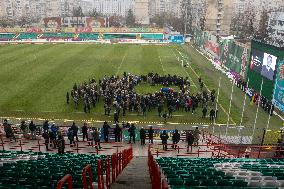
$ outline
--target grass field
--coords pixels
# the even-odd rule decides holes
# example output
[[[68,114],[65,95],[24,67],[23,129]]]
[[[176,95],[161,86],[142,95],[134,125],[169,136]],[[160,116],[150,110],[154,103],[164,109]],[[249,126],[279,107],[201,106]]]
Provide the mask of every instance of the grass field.
[[[214,70],[213,66],[191,46],[170,46],[144,45],[106,45],[47,44],[43,45],[10,45],[0,46],[0,115],[3,117],[38,118],[59,119],[84,120],[112,120],[112,117],[103,116],[103,103],[99,104],[96,108],[91,110],[91,114],[87,114],[83,113],[82,103],[78,111],[74,110],[73,101],[70,106],[66,104],[65,96],[66,92],[70,90],[75,83],[80,83],[94,77],[99,79],[106,75],[121,75],[125,72],[129,72],[135,74],[146,74],[152,71],[161,74],[174,74],[182,76],[188,76],[192,81],[191,91],[194,93],[199,92],[198,79],[199,74],[205,81],[205,83],[209,90],[213,89],[217,90],[219,79],[221,77],[221,83],[219,103],[218,107],[219,111],[218,124],[239,124],[240,122],[243,100],[243,94],[237,87],[234,91],[231,112],[229,112],[231,85],[228,79],[220,73]],[[194,124],[199,123],[209,123],[209,118],[205,120],[201,119],[201,108],[197,113],[193,115],[185,112],[175,112],[175,117],[169,120],[169,122]],[[158,117],[156,111],[152,111],[145,117],[139,116],[132,114],[126,116],[121,120],[148,122],[160,122],[163,120]],[[243,125],[247,126],[248,130],[243,130],[243,132],[251,132],[254,122],[256,107],[250,106],[247,101]],[[266,126],[268,116],[264,111],[260,109],[256,125],[259,129],[258,134]],[[138,86],[136,90],[140,93],[153,92],[159,90],[160,86],[153,87],[146,84]],[[273,116],[270,123],[271,127],[278,128],[283,124],[281,120]],[[189,68],[183,68],[177,60],[182,58],[183,55],[184,62],[190,62]],[[230,114],[230,118],[228,122],[228,114]]]

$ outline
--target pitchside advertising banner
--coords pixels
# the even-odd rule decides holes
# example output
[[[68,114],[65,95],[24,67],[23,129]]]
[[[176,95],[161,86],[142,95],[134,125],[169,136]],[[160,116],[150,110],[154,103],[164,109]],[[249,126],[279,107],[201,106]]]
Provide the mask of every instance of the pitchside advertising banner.
[[[221,52],[220,56],[220,60],[222,64],[223,65],[237,73],[238,73],[244,78],[246,78],[247,68],[247,67],[249,60],[249,56],[250,52],[249,49],[242,47],[238,45],[232,40],[222,40],[220,43]]]
[[[205,32],[204,33],[204,49],[215,58],[219,59],[220,57],[220,46],[219,44],[216,36],[209,34],[211,33]]]
[[[284,59],[280,61],[279,60],[278,65],[277,74],[275,82],[275,87],[273,97],[273,102],[276,107],[281,111],[284,112]]]

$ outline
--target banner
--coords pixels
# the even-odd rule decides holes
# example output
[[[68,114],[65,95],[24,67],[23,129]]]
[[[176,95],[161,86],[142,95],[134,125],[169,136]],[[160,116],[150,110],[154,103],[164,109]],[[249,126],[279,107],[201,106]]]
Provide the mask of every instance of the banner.
[[[234,42],[233,40],[222,40],[220,43],[220,62],[225,66],[231,70],[239,74],[244,78],[246,78],[247,69],[249,61],[249,53],[250,55],[249,49],[242,47]]]
[[[278,63],[277,75],[276,78],[275,83],[275,87],[273,97],[273,103],[280,111],[284,112],[284,60],[283,60],[279,62]]]
[[[194,34],[194,44],[198,46],[200,49],[204,49],[204,39],[203,32],[201,30],[195,29]]]
[[[207,32],[204,32],[204,49],[215,58],[219,59],[220,57],[220,46],[219,44],[216,36],[211,34]]]

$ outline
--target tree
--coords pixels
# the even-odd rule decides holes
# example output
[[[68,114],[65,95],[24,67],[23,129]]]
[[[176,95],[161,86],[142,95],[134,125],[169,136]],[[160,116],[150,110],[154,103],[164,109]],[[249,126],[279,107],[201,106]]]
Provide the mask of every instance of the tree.
[[[74,8],[72,13],[73,17],[83,17],[84,16],[81,6],[80,6],[76,8]]]
[[[13,27],[14,25],[12,21],[7,18],[9,17],[4,16],[2,17],[0,17],[0,26],[4,28],[7,27]]]
[[[115,16],[111,16],[109,19],[109,23],[110,27],[120,27],[122,24],[122,17],[117,15],[113,15]]]
[[[89,11],[90,12],[86,15],[90,17],[95,17],[96,18],[100,16],[100,15],[97,11],[96,9],[91,9],[93,10]]]
[[[182,14],[181,17],[182,21],[184,24],[184,32],[186,33],[191,32],[193,31],[192,24],[193,17],[192,16],[193,13],[191,0],[184,0],[183,2],[182,0],[181,9]]]
[[[200,24],[200,28],[203,32],[205,29],[205,27],[206,19],[204,15],[200,17],[200,22],[199,22]]]
[[[130,27],[134,27],[136,25],[135,22],[135,17],[132,10],[130,8],[127,13],[126,20],[126,26]]]
[[[256,38],[257,37],[259,39],[264,40],[268,35],[268,23],[269,17],[267,11],[264,9],[261,14],[261,16],[259,24],[259,28],[257,34]]]

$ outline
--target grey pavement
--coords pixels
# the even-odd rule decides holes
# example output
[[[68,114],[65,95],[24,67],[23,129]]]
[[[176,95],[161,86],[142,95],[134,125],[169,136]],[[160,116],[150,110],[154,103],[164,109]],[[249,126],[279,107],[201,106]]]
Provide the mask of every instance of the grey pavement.
[[[147,157],[134,157],[131,161],[123,171],[118,177],[116,181],[116,182],[111,185],[111,189],[151,189],[151,183],[149,174],[147,161]]]

